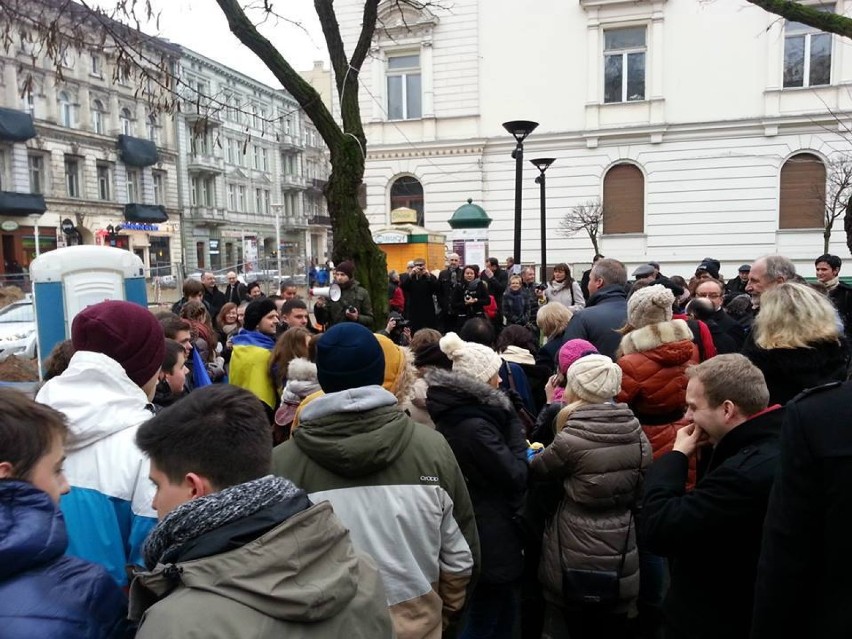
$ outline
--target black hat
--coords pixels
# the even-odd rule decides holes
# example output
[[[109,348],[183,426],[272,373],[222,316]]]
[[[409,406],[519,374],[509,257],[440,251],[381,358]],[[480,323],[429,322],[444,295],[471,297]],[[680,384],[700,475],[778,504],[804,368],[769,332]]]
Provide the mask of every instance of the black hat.
[[[750,264],[744,264],[739,267],[738,272],[742,273],[745,272],[750,272],[751,268]]]
[[[259,323],[265,316],[271,312],[276,311],[276,306],[274,301],[267,298],[257,300],[253,301],[248,304],[245,311],[243,323],[245,330],[250,331],[255,331]]]

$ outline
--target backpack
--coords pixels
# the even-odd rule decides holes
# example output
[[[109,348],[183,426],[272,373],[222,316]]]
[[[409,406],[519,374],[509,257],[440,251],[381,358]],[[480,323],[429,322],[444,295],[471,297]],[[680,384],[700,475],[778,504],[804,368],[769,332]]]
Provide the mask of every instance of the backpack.
[[[489,304],[483,308],[484,314],[490,319],[495,319],[497,314],[497,305],[495,297],[493,295],[489,295]]]

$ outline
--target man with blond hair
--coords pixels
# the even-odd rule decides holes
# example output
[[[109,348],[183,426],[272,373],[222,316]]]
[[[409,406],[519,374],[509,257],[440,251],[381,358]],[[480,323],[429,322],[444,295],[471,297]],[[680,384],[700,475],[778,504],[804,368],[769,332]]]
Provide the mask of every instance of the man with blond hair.
[[[672,450],[655,461],[646,474],[640,534],[648,551],[669,558],[671,583],[664,607],[666,636],[703,638],[736,637],[748,638],[751,626],[753,595],[763,524],[779,454],[779,435],[784,409],[777,405],[767,408],[769,393],[761,371],[740,354],[724,354],[687,369],[686,417],[691,423],[679,430]],[[691,492],[686,491],[690,459],[704,443],[713,446],[707,471]]]

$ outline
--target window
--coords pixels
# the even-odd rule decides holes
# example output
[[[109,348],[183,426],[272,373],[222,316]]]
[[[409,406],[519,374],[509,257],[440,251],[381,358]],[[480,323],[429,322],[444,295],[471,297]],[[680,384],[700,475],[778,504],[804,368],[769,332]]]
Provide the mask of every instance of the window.
[[[92,103],[92,109],[91,113],[92,121],[92,131],[99,134],[105,134],[105,127],[104,108],[103,103],[99,100],[94,100]]]
[[[34,194],[40,194],[44,192],[44,187],[46,183],[44,156],[40,154],[30,154],[28,157],[28,165],[30,192]]]
[[[35,100],[34,95],[32,89],[26,89],[23,93],[21,98],[22,102],[22,110],[28,113],[33,117],[35,117]]]
[[[395,180],[391,187],[390,195],[391,201],[391,210],[402,207],[413,209],[417,212],[417,224],[423,227],[424,221],[424,192],[421,184],[416,178],[409,176],[404,176]]]
[[[147,139],[155,143],[159,143],[159,127],[157,126],[157,122],[156,115],[152,113],[147,116],[146,125]]]
[[[269,171],[268,156],[268,151],[265,147],[261,147],[261,163],[263,171]]]
[[[205,242],[201,241],[202,242],[196,242],[196,250],[197,266],[202,269],[206,268],[205,255]]]
[[[210,155],[210,139],[207,133],[196,134],[191,127],[189,131],[191,151],[192,154],[206,155]]]
[[[98,198],[101,200],[112,200],[112,168],[107,162],[97,162],[96,166],[98,193]]]
[[[644,176],[641,170],[633,164],[625,163],[619,163],[608,170],[604,178],[603,189],[603,234],[644,233]]]
[[[152,171],[153,185],[154,204],[160,205],[164,204],[165,192],[165,172],[161,171]]]
[[[646,44],[646,28],[643,26],[608,30],[604,31],[604,103],[613,103],[645,100],[645,66]]]
[[[263,194],[262,196],[263,190],[261,189],[255,189],[255,212],[259,213],[263,213]]]
[[[780,175],[779,212],[779,229],[824,228],[824,211],[823,204],[826,192],[826,168],[821,159],[812,153],[799,153],[789,158],[782,167]]]
[[[388,56],[387,68],[388,119],[415,119],[421,117],[421,83],[420,60],[419,54]]]
[[[9,165],[9,153],[7,149],[0,149],[0,190],[10,190],[9,185],[8,171]]]
[[[231,164],[235,164],[235,159],[236,155],[234,149],[233,140],[230,138],[225,138],[224,143],[226,155],[226,159],[227,163]]]
[[[139,201],[140,193],[140,174],[138,169],[133,169],[127,168],[126,174],[127,203],[134,203]]]
[[[102,77],[101,59],[99,54],[93,51],[90,54],[90,74],[98,77]]]
[[[227,184],[227,206],[230,211],[236,210],[236,187],[232,184]]]
[[[831,58],[832,36],[800,23],[785,21],[783,87],[804,87],[824,85],[830,84],[831,74]],[[834,11],[834,5],[818,7],[824,11]]]
[[[81,197],[80,164],[80,160],[75,157],[65,156],[66,190],[67,196],[75,198]]]
[[[255,170],[260,170],[261,166],[260,153],[260,149],[259,145],[253,145],[253,165]]]
[[[215,206],[215,183],[213,178],[192,177],[190,181],[191,193],[191,206],[201,206],[210,207]]]
[[[74,125],[74,119],[73,106],[68,93],[62,90],[58,95],[59,106],[60,124],[65,127],[72,128]]]
[[[237,195],[238,195],[237,206],[237,211],[247,211],[246,203],[246,199],[247,191],[245,186],[238,186]]]
[[[130,109],[125,107],[120,110],[120,118],[119,116],[121,133],[128,136],[134,135],[132,115]]]

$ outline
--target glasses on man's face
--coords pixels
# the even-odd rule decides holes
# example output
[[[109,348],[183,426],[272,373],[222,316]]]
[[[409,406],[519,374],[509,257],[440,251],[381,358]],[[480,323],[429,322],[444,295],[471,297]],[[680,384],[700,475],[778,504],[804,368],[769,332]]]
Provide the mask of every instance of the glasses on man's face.
[[[718,299],[722,297],[722,294],[715,292],[697,292],[695,297],[701,298]]]

